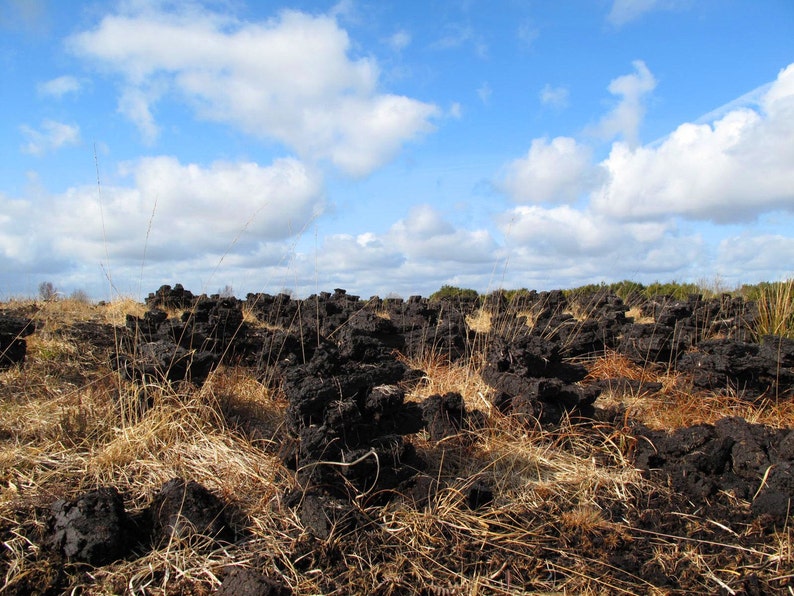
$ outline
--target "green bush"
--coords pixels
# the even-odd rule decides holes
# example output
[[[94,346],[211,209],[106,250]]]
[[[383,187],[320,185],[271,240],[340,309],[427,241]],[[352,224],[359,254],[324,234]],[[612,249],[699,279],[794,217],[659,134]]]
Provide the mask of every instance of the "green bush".
[[[591,296],[598,293],[607,291],[608,287],[603,281],[599,284],[588,284],[571,289],[562,291],[568,300],[575,300]]]
[[[443,285],[440,289],[432,294],[429,298],[432,301],[445,300],[475,300],[479,298],[479,294],[476,290],[457,287],[449,285]]]
[[[624,280],[619,282],[613,283],[609,286],[610,290],[622,299],[627,304],[632,305],[641,301],[646,297],[645,293],[646,289],[644,285],[638,282],[634,282],[629,280]]]
[[[657,281],[646,287],[645,292],[646,297],[651,297],[659,295],[671,296],[676,300],[684,301],[691,295],[703,294],[703,289],[695,283],[683,283],[674,281],[663,283]]]

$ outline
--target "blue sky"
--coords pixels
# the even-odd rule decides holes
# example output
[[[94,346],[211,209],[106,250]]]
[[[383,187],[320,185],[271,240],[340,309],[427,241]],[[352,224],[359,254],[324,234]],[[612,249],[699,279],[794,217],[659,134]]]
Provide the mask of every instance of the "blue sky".
[[[291,289],[301,295],[342,287],[363,296],[429,294],[446,283],[488,291],[501,287],[562,288],[604,281],[719,281],[726,286],[785,278],[794,272],[794,4],[788,0],[586,0],[553,2],[506,0],[278,2],[133,0],[65,3],[52,0],[6,0],[0,4],[1,132],[0,189],[0,298],[34,294],[43,280],[67,293],[80,289],[97,298],[145,294],[166,282],[209,294],[230,285],[237,295]]]

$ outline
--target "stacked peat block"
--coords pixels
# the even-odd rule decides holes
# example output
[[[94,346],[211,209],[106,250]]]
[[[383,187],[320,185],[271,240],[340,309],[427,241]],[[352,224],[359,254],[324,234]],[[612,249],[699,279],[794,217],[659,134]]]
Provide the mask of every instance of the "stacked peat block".
[[[26,355],[27,344],[25,338],[34,332],[35,327],[31,320],[11,314],[0,312],[0,368],[8,367],[19,363],[23,363]]]

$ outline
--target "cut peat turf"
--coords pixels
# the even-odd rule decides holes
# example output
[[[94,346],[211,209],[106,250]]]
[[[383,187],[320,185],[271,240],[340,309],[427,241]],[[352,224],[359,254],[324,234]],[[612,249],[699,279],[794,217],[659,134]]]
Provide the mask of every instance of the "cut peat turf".
[[[341,290],[297,300],[285,295],[250,294],[246,299],[196,295],[178,285],[161,287],[142,305],[130,301],[99,305],[62,301],[0,304],[3,357],[0,361],[0,592],[7,594],[574,594],[794,594],[794,341],[753,332],[755,304],[739,300],[659,297],[633,305],[637,323],[619,297],[601,292],[570,299],[564,292],[530,292],[511,302],[501,295],[487,300],[361,299]]]

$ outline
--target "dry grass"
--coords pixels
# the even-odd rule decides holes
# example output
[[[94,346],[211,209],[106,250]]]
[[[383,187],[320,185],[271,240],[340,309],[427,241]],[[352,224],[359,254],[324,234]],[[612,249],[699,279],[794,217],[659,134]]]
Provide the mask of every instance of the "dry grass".
[[[759,314],[755,330],[756,336],[760,338],[765,335],[777,335],[794,339],[794,278],[785,281],[775,283],[763,288],[758,303]]]
[[[474,313],[466,316],[465,320],[468,327],[472,330],[478,333],[487,333],[491,330],[493,315],[488,309],[482,307]]]
[[[641,310],[639,306],[634,306],[629,309],[626,313],[626,317],[632,320],[636,323],[650,323],[654,322],[653,317],[643,316]]]
[[[605,407],[618,406],[626,410],[626,418],[638,421],[654,429],[674,429],[703,423],[712,424],[725,417],[738,416],[752,423],[767,425],[774,428],[790,428],[794,419],[794,400],[763,399],[751,401],[736,395],[693,389],[685,377],[677,373],[665,370],[657,365],[639,366],[618,352],[609,352],[588,364],[589,380],[626,378],[636,381],[661,383],[662,387],[658,392],[636,392],[604,391],[595,404]]]
[[[459,392],[463,398],[467,408],[472,408],[490,411],[490,403],[488,397],[492,391],[479,374],[479,366],[471,362],[460,361],[452,364],[444,357],[432,352],[428,352],[418,357],[410,359],[402,358],[410,367],[424,371],[425,375],[423,381],[407,398],[418,401],[435,394],[444,394],[450,392]]]
[[[65,572],[70,592],[92,594],[210,594],[229,567],[250,567],[278,577],[296,594],[334,593],[425,594],[665,594],[641,578],[634,569],[621,567],[619,553],[635,550],[642,564],[687,581],[690,592],[712,593],[737,584],[738,575],[754,572],[782,578],[794,568],[792,528],[779,530],[759,544],[752,528],[719,529],[705,517],[693,518],[691,532],[672,534],[666,528],[642,529],[635,522],[653,502],[671,498],[665,487],[654,485],[630,465],[631,438],[624,429],[565,423],[555,430],[532,428],[489,407],[489,388],[480,377],[481,355],[474,350],[468,362],[452,364],[431,352],[408,362],[427,375],[410,399],[418,400],[434,393],[461,392],[469,409],[481,409],[488,425],[434,445],[421,435],[411,438],[442,488],[424,508],[397,501],[360,512],[371,521],[371,530],[354,534],[335,532],[324,542],[310,537],[282,497],[294,481],[275,454],[283,438],[284,401],[243,368],[220,368],[200,389],[192,386],[143,386],[118,379],[103,359],[61,332],[74,322],[85,320],[123,324],[125,313],[141,314],[142,306],[128,302],[100,306],[70,305],[65,301],[40,305],[26,366],[0,371],[0,592],[18,593]],[[232,522],[244,538],[224,549],[205,541],[175,541],[144,556],[88,570],[69,564],[60,571],[44,551],[41,536],[50,502],[103,485],[117,486],[131,509],[145,507],[162,483],[177,475],[199,481],[233,506]],[[631,417],[655,427],[668,428],[735,415],[776,426],[791,426],[792,404],[738,404],[726,398],[688,393],[678,378],[650,367],[639,367],[614,353],[588,363],[592,379],[623,377],[664,383],[658,395],[609,395],[627,407]],[[490,507],[470,509],[466,501],[467,490],[482,481],[492,488],[495,499]],[[482,312],[468,324],[485,323]]]
[[[270,330],[277,330],[279,327],[268,322],[260,319],[255,306],[244,303],[242,307],[243,322],[254,328],[258,328]]]
[[[141,318],[147,309],[144,304],[138,302],[131,298],[119,298],[103,305],[97,308],[104,322],[117,326],[123,326],[128,314]]]

